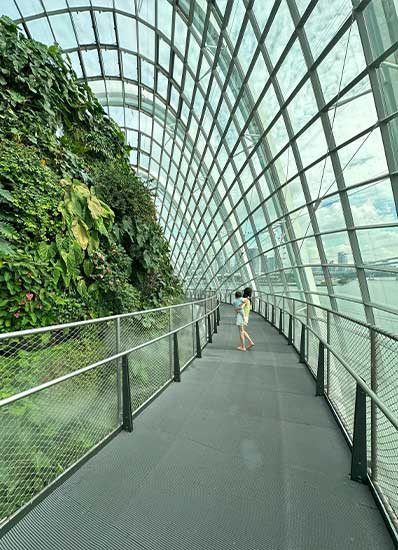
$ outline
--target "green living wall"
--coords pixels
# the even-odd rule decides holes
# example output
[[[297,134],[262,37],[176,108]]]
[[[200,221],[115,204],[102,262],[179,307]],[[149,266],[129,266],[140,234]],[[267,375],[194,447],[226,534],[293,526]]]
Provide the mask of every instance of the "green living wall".
[[[88,86],[79,81],[58,46],[49,47],[24,37],[10,19],[1,16],[0,21],[0,332],[9,331],[135,310],[144,307],[170,303],[182,290],[171,269],[168,246],[159,227],[151,195],[129,164],[129,148],[119,127],[108,117]]]

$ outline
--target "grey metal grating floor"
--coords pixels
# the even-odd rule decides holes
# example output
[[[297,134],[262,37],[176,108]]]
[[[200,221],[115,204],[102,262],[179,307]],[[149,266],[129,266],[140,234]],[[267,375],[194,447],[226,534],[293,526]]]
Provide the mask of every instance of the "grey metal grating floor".
[[[87,550],[166,550],[236,549],[241,550],[382,550],[395,548],[367,487],[349,481],[350,453],[325,402],[314,396],[314,381],[284,338],[256,315],[251,316],[250,328],[257,343],[256,347],[246,354],[236,351],[237,333],[231,308],[223,307],[222,323],[212,345],[207,347],[201,360],[196,360],[183,374],[181,383],[172,385],[135,420],[133,433],[119,435],[76,473],[35,508],[0,541],[0,550]]]

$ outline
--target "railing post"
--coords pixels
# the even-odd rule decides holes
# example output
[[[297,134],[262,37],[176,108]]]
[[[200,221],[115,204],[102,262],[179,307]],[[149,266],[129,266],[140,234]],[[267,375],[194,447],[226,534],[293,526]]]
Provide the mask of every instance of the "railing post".
[[[292,314],[289,313],[289,317],[288,334],[288,343],[290,346],[293,342],[293,319]]]
[[[125,354],[122,358],[122,385],[123,407],[123,422],[122,427],[124,431],[132,432],[133,430],[132,410],[131,405],[131,395],[129,375],[128,357]]]
[[[268,302],[265,302],[265,320],[268,321]]]
[[[373,481],[377,481],[378,466],[377,431],[377,406],[372,398],[371,403],[371,473]],[[371,388],[373,392],[377,393],[378,389],[377,368],[377,335],[374,329],[370,328],[370,333],[371,353],[370,357],[371,363]]]
[[[325,352],[324,354],[325,348],[324,344],[320,339],[319,343],[318,358],[318,362],[316,382],[316,396],[324,396],[324,391],[325,383],[324,378]]]
[[[174,367],[174,376],[173,378],[174,382],[179,382],[181,381],[180,368],[179,353],[178,340],[178,336],[176,331],[173,335],[173,345]]]
[[[221,318],[220,315],[220,302],[218,302],[217,308],[216,312],[217,310],[217,325],[221,324],[220,323]]]
[[[306,308],[306,324],[309,329],[310,321],[310,316],[309,303],[307,303]],[[306,332],[306,346],[305,344],[306,355],[308,354],[309,346],[309,342],[310,332],[308,329]]]
[[[199,321],[196,321],[195,325],[196,335],[196,354],[197,358],[201,358],[202,357],[202,353],[200,337]]]
[[[330,364],[331,356],[329,348],[328,348],[326,353],[327,371],[326,390],[328,396],[330,392]],[[330,313],[331,312],[327,311],[327,343],[329,346],[331,341],[330,318]]]
[[[301,328],[300,347],[300,357],[299,362],[301,363],[305,363],[306,341],[306,330],[305,325],[302,321],[301,324]]]
[[[292,315],[293,319],[292,334],[292,341],[294,344],[295,339],[296,327],[295,321],[296,309],[296,303],[294,299],[293,304],[293,308]]]
[[[366,415],[366,393],[357,382],[356,391],[354,423],[353,442],[351,468],[351,479],[363,483],[367,483],[367,450]]]
[[[118,414],[119,422],[123,425],[123,394],[122,365],[120,357],[116,362],[117,376],[117,396]],[[121,338],[120,323],[120,319],[118,316],[115,320],[115,337],[116,339],[115,344],[115,348],[116,354],[119,354],[121,350]]]
[[[215,309],[213,314],[214,322],[214,333],[216,334],[218,333],[217,322],[217,313]]]
[[[212,343],[212,334],[211,317],[209,313],[207,316],[208,334],[208,342],[211,343]]]
[[[191,324],[192,333],[193,357],[195,356],[195,332],[193,323],[194,321],[194,304],[192,304],[191,309],[191,316],[192,326]]]
[[[280,309],[279,318],[279,334],[283,334],[283,311],[284,310]]]
[[[273,303],[271,306],[271,323],[274,327],[275,323],[275,307]]]

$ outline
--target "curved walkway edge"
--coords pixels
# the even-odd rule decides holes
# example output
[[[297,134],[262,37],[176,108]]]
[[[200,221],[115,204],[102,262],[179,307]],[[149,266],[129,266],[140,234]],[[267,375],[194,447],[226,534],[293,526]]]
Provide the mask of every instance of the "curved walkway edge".
[[[181,384],[173,384],[136,418],[133,433],[122,432],[21,520],[0,540],[0,550],[155,550],[232,550],[392,550],[394,545],[368,488],[350,480],[350,452],[326,402],[315,394],[315,381],[282,336],[257,315],[251,315],[250,329],[257,346],[245,353],[237,351],[238,335],[232,308],[224,305],[220,327],[213,341],[182,375]]]

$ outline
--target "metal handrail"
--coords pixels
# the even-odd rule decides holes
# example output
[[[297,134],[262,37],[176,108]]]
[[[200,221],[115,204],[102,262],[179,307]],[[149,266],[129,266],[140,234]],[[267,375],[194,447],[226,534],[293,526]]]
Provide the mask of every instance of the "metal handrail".
[[[350,321],[367,328],[374,330],[382,335],[392,339],[398,342],[398,335],[389,332],[375,325],[341,312],[326,307],[320,304],[316,304],[297,298],[292,297],[284,294],[272,294],[260,291],[253,291],[253,297],[262,296],[284,299],[303,304],[305,306],[316,308]],[[233,293],[235,290],[228,289],[224,289],[219,293]],[[265,300],[265,302],[271,305],[279,306]],[[359,300],[358,303],[362,303]]]
[[[135,352],[159,341],[167,337],[169,337],[208,317],[208,315],[217,311],[218,305],[205,314],[186,324],[151,340],[147,341],[122,352],[116,354],[77,370],[52,380],[30,389],[0,400],[0,409],[4,406],[8,405],[26,397],[31,396],[43,390],[47,389],[60,383],[73,378],[82,374]],[[188,302],[180,305],[186,306],[202,302],[202,300],[192,302]],[[156,310],[147,310],[140,313],[148,313],[148,311],[160,311],[165,308],[160,308]],[[121,318],[118,316],[113,316],[112,319]],[[64,329],[66,325],[59,325]]]
[[[134,317],[156,312],[167,311],[189,305],[198,304],[204,302],[210,298],[216,297],[216,292],[206,298],[163,307],[137,311],[133,312],[102,317],[67,323],[21,330],[5,333],[0,333],[0,340],[29,335],[38,334],[46,332],[51,332],[59,330],[110,321],[130,317]]]
[[[89,355],[86,362],[97,361],[83,367],[85,360],[85,348],[83,347],[77,363],[69,364],[65,350],[61,348],[62,367],[67,365],[72,371],[61,376],[51,368],[51,362],[42,365],[46,376],[29,382],[29,386],[36,385],[0,400],[0,411],[13,428],[6,435],[2,459],[9,468],[5,483],[11,483],[19,471],[13,464],[18,458],[19,448],[13,449],[15,433],[24,433],[25,424],[20,424],[21,417],[7,410],[6,405],[29,403],[29,398],[51,387],[62,387],[62,383],[73,379],[77,381],[80,376],[83,400],[87,394],[84,379],[85,373],[103,370],[106,375],[108,392],[105,397],[95,394],[95,404],[98,397],[102,400],[98,407],[105,407],[107,411],[106,424],[93,425],[93,417],[84,409],[78,408],[79,421],[83,422],[82,431],[88,438],[88,451],[85,443],[79,440],[79,431],[65,443],[56,471],[51,469],[26,479],[23,484],[19,501],[12,496],[5,502],[0,517],[0,537],[64,479],[122,430],[130,433],[133,428],[133,418],[164,390],[171,382],[181,382],[181,373],[196,357],[201,359],[203,347],[212,341],[220,320],[220,304],[215,293],[205,294],[195,301],[187,298],[183,304],[90,320],[16,332],[1,335],[3,346],[9,338],[11,346],[15,345],[16,337],[20,337],[14,350],[27,352],[23,336],[45,332],[97,324],[102,320],[114,343],[106,352],[107,356],[96,361],[98,355]],[[143,317],[154,312],[169,312],[159,316],[160,324],[154,334],[152,325],[142,336],[146,341],[133,346],[128,331],[121,340],[121,318]],[[146,348],[155,343],[154,355],[162,354],[161,365],[156,364],[157,358],[150,356],[145,367],[158,369],[159,378],[145,383],[145,391],[141,393],[143,386],[134,379],[134,353]],[[52,453],[57,448],[57,440],[43,432],[46,423],[39,423],[35,433],[38,438],[44,438]],[[11,371],[17,364],[7,348],[4,358]],[[46,391],[41,406],[46,420],[46,395],[57,395]],[[137,327],[140,331],[140,323],[126,321],[125,327]],[[43,349],[56,349],[60,341],[55,341]],[[35,480],[38,475],[43,488],[38,492]],[[94,337],[102,337],[96,333],[101,331],[93,330]],[[165,345],[155,346],[160,341],[166,341]],[[23,455],[22,459],[31,459],[30,455]],[[137,383],[138,393],[132,395]],[[186,311],[179,312],[178,308],[186,307]],[[108,401],[112,410],[110,414],[107,407]],[[107,329],[113,325],[112,335]],[[32,448],[32,457],[37,452]],[[96,385],[95,377],[90,381]],[[68,386],[65,387],[69,400]],[[175,328],[176,323],[184,323]],[[204,329],[204,341],[201,333]],[[176,310],[176,317],[171,313]],[[53,378],[42,383],[47,378]]]
[[[309,303],[303,300],[283,295],[253,292],[254,304],[253,311],[256,311],[256,300],[259,306],[259,313],[286,337],[300,355],[300,362],[305,363],[316,380],[316,395],[325,397],[352,450],[351,467],[351,480],[368,483],[394,540],[398,544],[398,513],[395,484],[388,491],[388,478],[380,479],[387,474],[379,472],[379,432],[377,414],[378,409],[389,422],[393,433],[398,433],[398,415],[378,396],[378,357],[377,352],[379,340],[378,335],[394,343],[398,341],[398,337],[370,324],[320,305]],[[338,349],[330,343],[330,332],[332,315],[367,330],[370,347],[365,349],[369,356],[367,365],[370,371],[370,385],[359,375]],[[337,375],[337,371],[329,371],[331,355],[341,365],[343,372],[347,372],[355,383],[356,388],[349,399],[353,417],[348,416],[343,402],[342,406],[330,392],[329,385]],[[313,335],[319,344],[318,351],[312,359],[309,350],[309,334]],[[309,323],[318,320],[326,323],[326,338],[318,331]],[[296,344],[295,328],[298,320],[301,329],[299,343]],[[324,312],[321,317],[310,315],[312,306],[313,310],[319,309]],[[232,292],[227,289],[224,292],[225,300],[231,302]],[[289,315],[289,328],[285,327],[285,315]],[[359,337],[367,336],[364,330],[356,332]],[[370,439],[368,444],[368,424],[369,419]],[[369,398],[370,412],[367,408],[367,398]],[[276,319],[276,314],[279,309],[279,323]],[[395,445],[395,434],[391,441]],[[325,354],[328,360],[325,366]],[[301,316],[297,314],[300,307]],[[276,298],[280,298],[278,304]],[[271,309],[271,319],[269,315]]]
[[[277,306],[282,312],[290,315],[295,319],[302,323],[306,328],[310,332],[318,339],[343,366],[359,385],[390,421],[394,427],[398,430],[398,417],[391,412],[389,408],[384,405],[377,395],[369,386],[349,365],[334,349],[331,345],[314,330],[307,322],[284,307],[282,301],[282,306]],[[255,295],[261,295],[284,298],[288,300],[300,303],[308,307],[314,307],[350,321],[364,327],[374,331],[395,341],[398,341],[398,337],[390,334],[375,326],[338,312],[320,305],[312,304],[300,299],[293,298],[278,294],[271,294],[256,292]],[[265,300],[260,300],[269,305],[276,306],[272,302]],[[228,290],[224,292],[230,292]]]
[[[394,427],[398,430],[398,419],[382,402],[377,395],[361,377],[357,374],[355,372],[342,357],[340,357],[330,344],[316,333],[308,324],[305,324],[306,329],[318,338],[318,339],[331,353],[343,366],[355,380],[359,386],[363,389],[370,399],[375,402],[378,407],[390,421]],[[283,309],[282,310],[284,312],[291,314]],[[293,315],[292,313],[292,317],[298,319]]]

